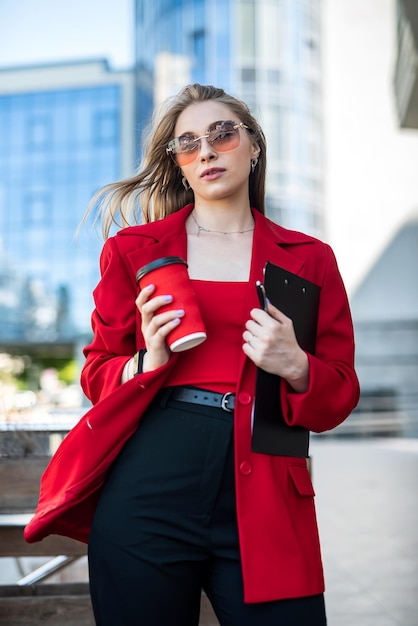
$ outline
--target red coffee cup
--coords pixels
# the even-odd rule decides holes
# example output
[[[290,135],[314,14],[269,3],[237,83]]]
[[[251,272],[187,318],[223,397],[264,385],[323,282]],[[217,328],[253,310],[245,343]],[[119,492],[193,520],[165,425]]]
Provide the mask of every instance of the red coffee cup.
[[[158,312],[175,309],[183,309],[185,313],[179,325],[169,333],[167,340],[171,352],[180,352],[196,346],[203,342],[207,337],[205,327],[203,323],[194,291],[188,273],[186,261],[179,257],[170,256],[160,258],[145,265],[137,271],[136,278],[141,290],[150,284],[156,285],[152,297],[160,295],[173,295],[173,301],[161,307]]]

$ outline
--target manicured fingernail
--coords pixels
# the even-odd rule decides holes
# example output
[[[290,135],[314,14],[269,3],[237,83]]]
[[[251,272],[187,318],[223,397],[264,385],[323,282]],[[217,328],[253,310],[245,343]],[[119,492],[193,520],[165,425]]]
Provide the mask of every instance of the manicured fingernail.
[[[154,286],[153,284],[148,284],[150,285],[147,285],[145,289],[146,291],[150,291],[152,290]]]
[[[180,309],[176,311],[176,314],[179,316],[184,316],[184,312],[185,314],[184,310]]]
[[[164,301],[167,302],[171,302],[173,298],[173,296],[171,295],[165,295],[164,297]]]
[[[179,324],[181,320],[178,318],[174,318],[173,321],[173,323],[177,325],[178,324]]]

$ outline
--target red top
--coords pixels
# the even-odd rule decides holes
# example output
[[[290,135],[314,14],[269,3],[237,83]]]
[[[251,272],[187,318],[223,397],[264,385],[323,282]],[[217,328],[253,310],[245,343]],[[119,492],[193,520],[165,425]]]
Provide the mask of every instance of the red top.
[[[193,285],[207,334],[207,339],[198,346],[180,353],[177,364],[166,381],[165,386],[189,385],[223,393],[230,391],[235,391],[238,377],[238,367],[242,351],[244,325],[245,321],[245,299],[247,288],[247,282],[220,282],[197,280],[193,280]]]

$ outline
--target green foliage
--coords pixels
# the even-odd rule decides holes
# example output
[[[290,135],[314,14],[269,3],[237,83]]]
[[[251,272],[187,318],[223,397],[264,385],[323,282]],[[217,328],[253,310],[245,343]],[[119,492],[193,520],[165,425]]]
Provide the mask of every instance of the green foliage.
[[[12,383],[20,390],[31,389],[35,390],[39,388],[40,373],[46,369],[56,369],[59,380],[68,385],[73,384],[78,382],[78,372],[77,361],[73,359],[57,357],[40,357],[32,355],[13,356],[6,354],[0,354],[0,382],[11,384]]]
[[[72,359],[65,364],[62,368],[58,370],[58,375],[60,380],[67,384],[72,384],[78,381],[78,368],[76,360]]]

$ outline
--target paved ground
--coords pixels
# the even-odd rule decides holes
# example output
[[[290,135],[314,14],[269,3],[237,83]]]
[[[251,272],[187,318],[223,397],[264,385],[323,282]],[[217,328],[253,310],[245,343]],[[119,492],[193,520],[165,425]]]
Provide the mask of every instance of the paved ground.
[[[339,440],[321,436],[313,436],[311,446],[313,461],[313,474],[327,586],[326,597],[329,626],[418,626],[418,440],[393,440],[383,439]],[[0,583],[13,582],[18,574],[14,562],[9,559],[0,559]],[[77,576],[85,577],[85,565],[80,564]]]
[[[344,441],[313,436],[312,440],[313,476],[317,496],[316,500],[327,586],[326,597],[329,626],[418,626],[418,440],[370,440]]]

